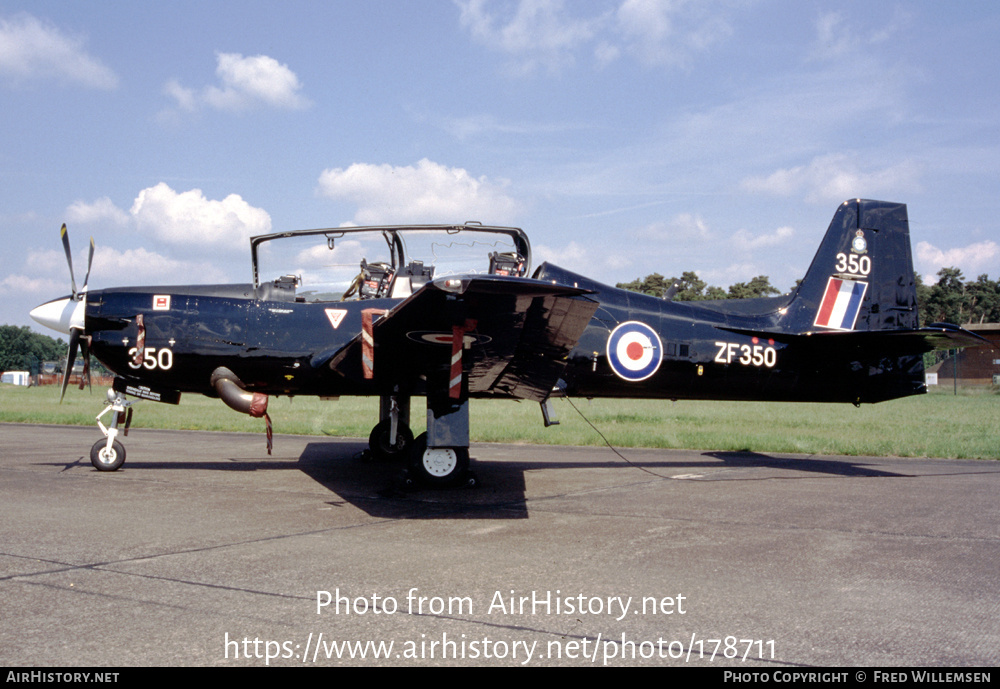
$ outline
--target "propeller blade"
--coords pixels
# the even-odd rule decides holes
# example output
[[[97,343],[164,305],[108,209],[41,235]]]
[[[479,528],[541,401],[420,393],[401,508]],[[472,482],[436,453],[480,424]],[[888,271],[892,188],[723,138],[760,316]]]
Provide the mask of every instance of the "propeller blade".
[[[71,278],[72,292],[73,298],[75,299],[77,295],[77,291],[73,269],[71,252],[67,228],[63,222],[60,232],[61,238],[68,264]]]
[[[91,270],[95,249],[95,244],[92,235],[90,239],[90,244],[87,268],[87,271],[81,292],[82,293],[86,293],[89,279],[89,275]]]
[[[92,383],[90,367],[90,350],[91,336],[82,336],[80,339],[81,354],[84,358],[84,364],[82,374],[79,385],[79,389],[83,391],[85,382],[92,394]]]
[[[60,400],[60,404],[63,400],[75,360],[77,349],[80,339],[80,330],[74,328],[70,330],[70,337],[66,365],[64,371],[61,389]]]

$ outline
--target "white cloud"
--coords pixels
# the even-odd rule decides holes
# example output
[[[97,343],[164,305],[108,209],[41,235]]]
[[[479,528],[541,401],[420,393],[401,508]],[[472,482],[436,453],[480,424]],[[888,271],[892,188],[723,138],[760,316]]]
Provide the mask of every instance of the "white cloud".
[[[66,36],[57,28],[27,14],[19,14],[10,19],[0,18],[0,76],[17,83],[32,79],[53,78],[91,88],[114,89],[118,84],[118,78],[114,72],[84,50],[84,38]]]
[[[107,222],[117,226],[125,226],[129,220],[129,216],[126,212],[114,205],[110,198],[102,197],[89,204],[81,200],[76,201],[67,208],[66,217],[69,224]]]
[[[767,274],[767,270],[752,261],[741,261],[729,265],[721,269],[709,269],[702,271],[696,271],[699,277],[711,285],[716,285],[725,290],[730,286],[738,282],[746,282],[757,276]],[[779,285],[772,282],[771,284],[782,291],[788,291]]]
[[[546,261],[581,274],[591,279],[602,280],[631,268],[633,262],[631,258],[618,251],[591,245],[584,245],[572,240],[567,244],[560,248],[541,243],[532,247],[532,263],[535,268]]]
[[[253,207],[236,194],[231,194],[220,201],[207,199],[199,188],[179,193],[162,182],[155,186],[143,189],[133,203],[130,213],[139,231],[148,232],[165,242],[196,245],[204,247],[214,246],[234,249],[245,248],[251,236],[269,232],[271,228],[271,219],[268,213],[262,209]]]
[[[852,58],[869,47],[885,43],[906,30],[911,22],[911,18],[906,10],[896,7],[894,15],[887,23],[880,23],[876,29],[868,30],[858,26],[856,22],[848,20],[839,12],[828,12],[821,15],[817,21],[816,44],[813,51],[815,57],[820,59],[837,60]]]
[[[601,10],[586,17],[572,16],[582,4],[560,0],[520,0],[513,6],[509,3],[502,5],[484,0],[455,0],[461,9],[460,23],[481,43],[510,56],[512,71],[517,74],[530,74],[542,69],[554,74],[573,64],[577,54],[585,50],[591,51],[597,66],[605,66],[618,59],[625,52],[645,64],[686,68],[694,55],[705,51],[733,34],[731,14],[734,8],[741,6],[731,0],[696,0],[622,0],[616,10],[610,2]]]
[[[202,105],[221,110],[238,111],[261,105],[285,109],[300,109],[308,106],[311,102],[300,93],[302,86],[296,74],[285,65],[266,55],[249,56],[233,53],[217,53],[217,64],[216,73],[220,84],[206,86],[199,91],[184,86],[175,79],[169,80],[164,86],[164,93],[176,101],[178,111],[193,112]]]
[[[232,278],[215,262],[177,260],[163,254],[142,248],[121,251],[112,247],[97,246],[88,285],[94,289],[126,283],[157,284],[199,284],[228,282]],[[22,294],[38,297],[50,298],[70,292],[70,278],[64,255],[60,251],[31,251],[27,258],[25,267],[33,273],[45,277],[33,277],[21,275],[12,275],[0,281],[0,293]],[[87,268],[85,262],[76,266],[78,287],[82,287],[82,281]]]
[[[199,188],[177,193],[165,182],[139,191],[129,211],[121,210],[107,196],[90,203],[77,201],[67,208],[66,215],[68,224],[109,223],[119,227],[131,227],[153,238],[167,243],[206,248],[241,250],[245,249],[251,236],[271,232],[271,218],[265,210],[251,206],[237,194],[231,194],[220,200],[207,199]]]
[[[8,275],[0,281],[0,294],[16,294],[29,295],[35,297],[42,295],[68,294],[70,291],[68,273],[66,280],[61,282],[48,278],[34,278],[23,275]]]
[[[755,236],[745,229],[738,230],[732,237],[733,244],[736,249],[742,251],[752,251],[756,249],[785,245],[791,239],[794,234],[793,228],[787,226],[783,226],[776,229],[774,233]]]
[[[574,52],[593,38],[602,22],[603,18],[581,19],[569,17],[562,0],[520,0],[512,16],[501,18],[498,12],[488,12],[486,0],[468,0],[458,3],[461,9],[460,22],[479,41],[511,56],[513,60],[512,66],[515,72],[529,74],[541,68],[554,74],[574,62]]]
[[[732,35],[732,28],[723,3],[688,2],[675,0],[625,0],[616,11],[617,29],[624,38],[627,50],[645,64],[654,65],[687,66],[693,54],[704,51]]]
[[[199,189],[178,193],[164,183],[140,191],[130,211],[119,209],[110,199],[103,197],[91,203],[77,201],[66,209],[67,224],[111,223],[135,232],[116,232],[114,240],[98,238],[88,285],[94,289],[124,284],[164,285],[232,282],[234,277],[229,271],[233,264],[225,254],[231,249],[245,253],[249,236],[270,231],[272,221],[265,211],[251,206],[235,193],[220,201],[207,199]],[[56,248],[26,250],[22,272],[0,277],[0,294],[9,295],[10,307],[23,313],[41,301],[64,295],[70,291],[70,278],[64,251]],[[75,250],[73,263],[78,287],[82,285],[87,269],[87,246],[70,228]],[[171,245],[163,251],[143,246],[120,247],[121,242],[146,243],[159,241]]]
[[[883,168],[867,169],[853,157],[846,154],[838,153],[815,157],[809,164],[778,170],[769,175],[745,178],[740,184],[741,188],[752,193],[764,193],[780,196],[804,195],[807,202],[839,202],[849,198],[874,198],[903,193],[911,193],[919,189],[920,165],[908,160]]]
[[[444,126],[453,136],[462,141],[485,134],[519,134],[524,133],[523,128],[499,122],[493,115],[474,115],[472,116],[447,118],[444,122]]]
[[[561,248],[540,244],[533,248],[533,258],[536,266],[544,262],[549,262],[572,269],[573,266],[580,266],[589,262],[587,249],[575,241],[571,241]]]
[[[839,13],[829,12],[820,16],[817,21],[816,52],[817,56],[828,58],[838,58],[850,52],[857,44],[858,40],[852,27],[844,27],[843,18]]]
[[[262,55],[247,57],[237,54],[219,53],[216,73],[222,83],[222,88],[209,87],[205,95],[206,100],[215,107],[222,109],[240,109],[252,102],[259,101],[272,106],[282,108],[302,108],[309,102],[300,95],[301,85],[296,75],[286,66],[267,56]]]
[[[594,54],[597,61],[600,66],[605,66],[617,60],[621,54],[620,48],[606,41],[601,41],[594,50]]]
[[[398,166],[357,163],[345,168],[326,169],[319,177],[318,192],[331,199],[345,199],[359,205],[353,220],[363,225],[397,222],[430,222],[447,223],[480,220],[488,224],[511,222],[517,210],[517,203],[504,192],[505,183],[491,181],[484,177],[474,178],[463,168],[450,168],[423,158],[414,166]]]
[[[463,117],[453,117],[433,118],[433,122],[459,140],[464,141],[475,137],[498,135],[536,136],[557,134],[588,129],[589,125],[570,122],[534,122],[522,120],[501,120],[491,114],[477,114]]]
[[[229,280],[229,276],[213,261],[189,261],[173,259],[165,255],[142,248],[120,251],[110,247],[99,247],[95,253],[91,285],[106,285],[128,281],[155,284],[221,283]]]
[[[688,213],[682,213],[677,215],[668,222],[655,222],[637,230],[634,235],[640,239],[659,241],[700,240],[708,239],[712,236],[708,225],[700,215]]]
[[[51,272],[60,268],[66,269],[66,263],[65,254],[52,249],[48,250],[29,250],[26,259],[25,264],[28,269],[34,272]],[[67,271],[67,285],[69,284]]]
[[[196,93],[191,89],[184,87],[176,80],[172,79],[166,83],[163,90],[165,94],[173,98],[177,101],[177,107],[186,112],[192,112],[197,109],[198,102]]]
[[[987,269],[996,267],[1000,256],[1000,245],[990,240],[986,240],[965,246],[942,250],[925,241],[918,242],[916,252],[917,262],[923,274],[927,276],[936,275],[941,268],[950,267],[958,267],[968,275],[980,274]]]

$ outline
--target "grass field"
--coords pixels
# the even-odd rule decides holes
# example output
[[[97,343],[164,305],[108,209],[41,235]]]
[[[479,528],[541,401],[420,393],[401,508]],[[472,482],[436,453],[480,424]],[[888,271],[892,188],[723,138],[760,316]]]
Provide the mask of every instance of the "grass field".
[[[575,445],[602,445],[603,440],[580,415],[587,417],[614,446],[854,455],[998,459],[1000,455],[1000,395],[988,390],[959,391],[956,397],[950,390],[857,408],[850,405],[786,403],[629,400],[555,400],[554,404],[561,425],[544,428],[538,404],[524,402],[472,400],[471,431],[473,441]],[[269,409],[276,433],[367,438],[377,416],[378,402],[376,398],[343,398],[335,402],[299,397],[271,399]],[[105,390],[84,391],[68,390],[63,404],[59,404],[57,387],[25,388],[0,384],[0,422],[38,423],[95,426],[94,418],[103,408]],[[132,427],[263,432],[263,422],[231,411],[220,400],[186,394],[178,407],[142,401],[135,409]],[[423,400],[414,399],[412,419],[415,435],[424,429]]]

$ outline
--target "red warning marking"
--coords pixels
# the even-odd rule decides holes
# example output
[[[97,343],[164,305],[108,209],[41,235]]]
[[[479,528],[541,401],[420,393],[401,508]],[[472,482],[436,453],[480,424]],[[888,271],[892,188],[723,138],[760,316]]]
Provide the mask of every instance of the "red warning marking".
[[[383,315],[386,313],[386,309],[363,309],[362,314],[362,365],[363,377],[371,380],[374,376],[374,347],[373,334],[374,316]]]

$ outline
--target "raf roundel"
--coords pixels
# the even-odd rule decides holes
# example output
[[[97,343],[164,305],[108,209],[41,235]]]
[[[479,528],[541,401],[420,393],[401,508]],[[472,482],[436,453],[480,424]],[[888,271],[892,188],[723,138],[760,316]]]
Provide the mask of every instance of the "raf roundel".
[[[612,332],[607,343],[607,354],[609,363],[616,375],[630,382],[638,382],[648,378],[656,372],[662,360],[662,347],[659,335],[649,326],[639,321],[628,321],[617,326]]]

